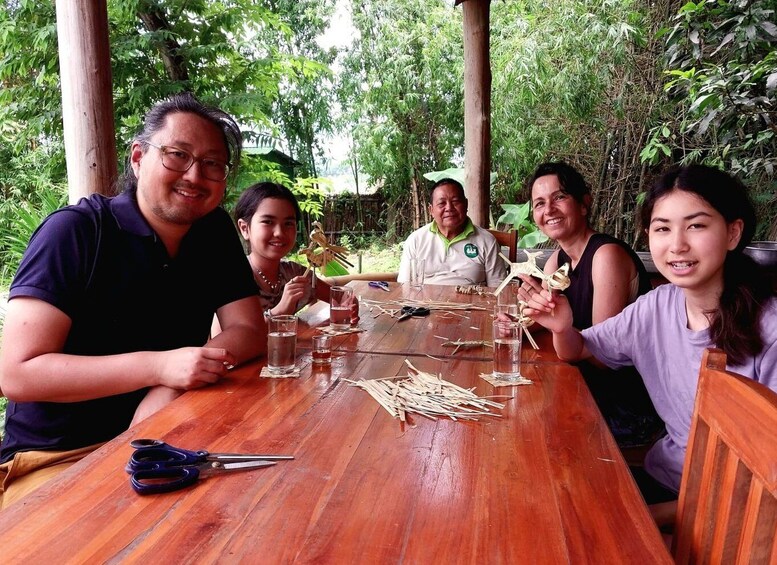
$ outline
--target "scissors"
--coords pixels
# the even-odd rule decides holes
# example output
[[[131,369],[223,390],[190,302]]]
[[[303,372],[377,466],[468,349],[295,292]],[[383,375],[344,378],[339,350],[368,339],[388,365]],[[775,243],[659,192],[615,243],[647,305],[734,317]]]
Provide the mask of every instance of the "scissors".
[[[430,315],[430,309],[425,307],[404,306],[401,310],[400,315],[397,321],[399,322],[407,319],[411,317],[422,317]]]
[[[227,453],[210,453],[204,450],[192,451],[171,446],[160,440],[152,439],[136,439],[129,444],[135,449],[126,467],[126,471],[131,475],[131,483],[134,490],[140,494],[152,494],[170,492],[192,485],[199,479],[218,474],[264,467],[275,465],[277,460],[291,460],[294,456]]]
[[[371,281],[367,284],[373,288],[377,288],[390,293],[390,289],[388,283],[384,281]]]

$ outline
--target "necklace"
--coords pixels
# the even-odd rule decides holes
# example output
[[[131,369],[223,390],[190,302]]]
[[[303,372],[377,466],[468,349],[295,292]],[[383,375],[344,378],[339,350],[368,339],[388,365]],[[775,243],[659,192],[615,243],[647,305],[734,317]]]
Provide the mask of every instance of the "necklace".
[[[265,275],[260,269],[255,267],[256,272],[262,280],[269,288],[273,294],[277,294],[280,288],[281,284],[279,279],[274,285],[269,280]]]

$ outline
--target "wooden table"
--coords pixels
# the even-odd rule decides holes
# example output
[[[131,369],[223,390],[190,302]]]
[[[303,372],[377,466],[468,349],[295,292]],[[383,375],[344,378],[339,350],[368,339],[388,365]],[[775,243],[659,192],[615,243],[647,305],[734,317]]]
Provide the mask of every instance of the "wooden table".
[[[303,343],[313,328],[302,326],[299,379],[260,379],[258,362],[238,368],[218,385],[188,393],[149,419],[115,439],[35,493],[0,513],[1,555],[6,562],[112,562],[129,561],[191,563],[232,562],[319,563],[670,563],[670,557],[621,457],[576,368],[549,358],[524,363],[523,373],[535,383],[523,387],[494,389],[477,375],[491,370],[490,361],[472,358],[411,356],[412,364],[484,395],[511,394],[499,416],[468,422],[414,418],[415,427],[401,427],[366,393],[342,380],[406,375],[404,342],[388,354],[363,350],[370,347],[391,349],[388,340],[398,330],[387,327],[377,343],[368,333],[341,338],[331,369],[313,369]],[[127,442],[136,437],[160,437],[175,445],[219,451],[264,452],[295,455],[296,459],[268,468],[204,480],[184,491],[142,497],[133,492],[123,468],[132,450]],[[318,305],[302,318],[319,322],[328,307]],[[363,325],[377,327],[388,321],[363,315]]]
[[[390,293],[369,287],[366,281],[351,283],[355,288],[355,294],[362,298],[360,327],[366,331],[352,336],[334,338],[335,346],[338,350],[372,353],[402,355],[414,355],[420,352],[439,358],[450,357],[455,348],[442,345],[447,341],[468,341],[490,339],[491,325],[496,300],[494,296],[467,295],[455,293],[452,286],[428,285],[421,291],[412,290],[406,285],[390,282]],[[470,305],[478,309],[473,311],[449,310],[433,310],[428,317],[411,318],[399,323],[383,310],[398,310],[394,302],[403,303],[403,299],[453,303],[457,305]],[[522,355],[523,362],[559,362],[550,342],[549,333],[534,325],[530,330],[540,346],[539,350],[533,350],[525,340]],[[328,322],[328,308],[320,303],[316,307],[302,313],[303,328],[300,334],[299,346],[303,349],[310,348],[310,338],[319,326]],[[455,358],[487,361],[492,359],[492,350],[487,347],[459,349]],[[372,305],[375,300],[383,304]]]

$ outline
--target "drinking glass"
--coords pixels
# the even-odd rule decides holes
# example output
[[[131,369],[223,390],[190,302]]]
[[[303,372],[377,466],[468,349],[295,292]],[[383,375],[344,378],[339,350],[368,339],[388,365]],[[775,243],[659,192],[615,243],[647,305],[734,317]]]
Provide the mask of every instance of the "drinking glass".
[[[352,288],[345,286],[333,286],[330,290],[330,327],[336,330],[345,330],[350,328],[351,310],[354,298]]]
[[[521,326],[517,323],[498,320],[493,320],[493,355],[494,375],[499,378],[506,380],[516,380],[521,376],[520,371],[521,349]]]
[[[312,359],[314,364],[331,364],[331,343],[332,337],[326,334],[317,334],[312,337]]]
[[[497,303],[495,307],[495,314],[504,313],[514,317],[518,317],[518,309],[517,296],[513,291],[515,286],[509,283],[497,296]]]
[[[409,277],[410,287],[415,290],[421,290],[423,287],[425,276],[425,260],[421,258],[411,258],[410,263],[410,275]]]
[[[272,316],[269,321],[268,342],[267,350],[268,360],[267,365],[270,372],[276,374],[285,374],[293,372],[295,367],[297,328],[297,317],[293,315],[279,315],[277,316]]]

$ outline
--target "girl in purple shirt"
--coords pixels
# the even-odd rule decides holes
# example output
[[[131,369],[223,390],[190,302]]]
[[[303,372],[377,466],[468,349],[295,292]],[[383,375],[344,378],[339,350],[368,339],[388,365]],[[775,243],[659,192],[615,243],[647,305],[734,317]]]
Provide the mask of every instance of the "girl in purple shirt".
[[[753,236],[756,220],[744,186],[728,174],[710,167],[696,165],[669,169],[649,191],[642,210],[642,220],[648,236],[651,255],[660,273],[672,284],[662,286],[642,297],[619,314],[582,332],[572,328],[572,313],[566,298],[543,289],[534,280],[525,280],[520,292],[529,305],[523,312],[553,332],[554,347],[560,358],[570,361],[594,357],[609,367],[635,366],[641,374],[656,409],[666,424],[667,434],[648,453],[644,469],[664,492],[655,498],[646,484],[639,484],[649,503],[677,498],[692,416],[701,356],[706,347],[718,347],[726,352],[730,369],[777,390],[777,302],[774,280],[742,252]]]

